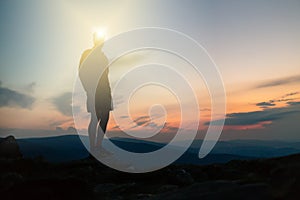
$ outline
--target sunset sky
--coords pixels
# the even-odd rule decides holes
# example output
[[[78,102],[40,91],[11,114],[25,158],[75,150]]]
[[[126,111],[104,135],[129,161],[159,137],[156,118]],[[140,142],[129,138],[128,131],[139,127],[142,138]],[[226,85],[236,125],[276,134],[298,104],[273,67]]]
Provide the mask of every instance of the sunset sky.
[[[1,42],[0,66],[1,64],[0,83],[0,137],[13,134],[17,137],[35,137],[74,133],[74,126],[71,107],[72,92],[81,55],[84,50],[92,47],[92,35],[97,27],[106,27],[108,39],[119,33],[140,27],[161,27],[177,30],[192,37],[205,48],[218,67],[223,80],[227,99],[227,113],[225,127],[220,139],[236,139],[300,140],[300,25],[300,1],[295,0],[281,1],[170,1],[85,1],[81,0],[65,1],[25,1],[9,0],[0,2]],[[145,125],[150,123],[147,113],[149,107],[157,101],[165,106],[168,113],[166,132],[172,132],[180,122],[180,114],[173,95],[169,95],[156,85],[149,88],[142,93],[137,93],[135,101],[129,105],[133,108],[132,117],[136,124],[125,124],[125,128],[141,130]],[[110,70],[112,88],[121,73],[132,67],[146,62],[164,60],[182,67],[189,67],[169,55],[150,51],[144,51],[125,57]],[[200,102],[201,119],[199,129],[199,138],[203,137],[202,133],[207,127],[210,117],[210,106],[209,93],[200,79],[197,97]],[[117,131],[117,125],[111,119],[108,131]],[[155,124],[159,125],[164,122],[165,118],[158,118]],[[181,84],[175,81],[174,87],[180,88]],[[122,99],[113,99],[115,105]],[[211,124],[218,126],[218,119]],[[108,59],[114,59],[107,54]]]

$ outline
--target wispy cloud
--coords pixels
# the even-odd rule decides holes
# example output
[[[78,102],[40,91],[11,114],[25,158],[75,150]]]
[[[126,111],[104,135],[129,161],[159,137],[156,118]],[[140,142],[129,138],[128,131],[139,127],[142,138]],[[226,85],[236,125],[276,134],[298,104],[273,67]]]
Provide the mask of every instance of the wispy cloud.
[[[154,121],[157,119],[163,116],[159,114],[155,114],[151,116],[152,117],[146,115],[138,117],[134,119],[133,120],[133,124],[135,125],[130,128],[135,128],[139,126],[148,126],[154,128],[159,128],[163,127],[159,125]]]
[[[141,116],[133,120],[136,124],[138,126],[143,126],[144,124],[144,126],[150,123],[151,121],[150,117],[148,116]]]
[[[24,91],[31,94],[32,93],[33,93],[37,84],[36,82],[32,82],[24,86]]]
[[[225,125],[234,126],[255,125],[257,125],[263,122],[267,122],[271,121],[271,122],[282,119],[292,114],[300,113],[300,102],[288,102],[286,107],[276,108],[271,108],[265,109],[261,111],[243,112],[237,113],[231,113],[226,115]],[[223,121],[219,120],[216,120],[211,122],[212,125],[218,125]],[[210,123],[208,122],[205,124],[207,125]]]
[[[30,109],[35,101],[35,98],[29,95],[25,94],[19,92],[8,88],[2,87],[2,83],[0,80],[0,107],[12,107],[25,108]]]
[[[290,92],[292,93],[288,93],[278,98],[275,98],[270,100],[266,102],[260,102],[255,105],[262,108],[266,108],[270,107],[275,106],[277,102],[285,102],[292,101],[297,99],[299,98],[286,98],[289,97],[294,96],[300,93],[298,92]]]
[[[124,116],[120,116],[121,119],[125,119],[130,117],[125,115]]]
[[[256,106],[263,107],[275,106],[276,104],[268,102],[259,102],[261,103],[257,103]]]
[[[72,109],[71,105],[72,101],[72,93],[70,92],[66,92],[52,99],[53,104],[54,104],[58,111],[62,113],[63,115],[70,116],[72,115]]]
[[[292,92],[287,94],[286,94],[281,97],[283,98],[287,98],[285,97],[293,96],[299,94],[299,92]]]
[[[289,84],[293,83],[300,82],[300,75],[294,75],[296,76],[291,76],[283,78],[280,78],[272,80],[267,81],[256,85],[254,88],[265,88],[272,87],[276,86]]]
[[[69,119],[61,119],[53,120],[49,121],[49,126],[54,128],[58,127],[62,127],[64,125],[73,123],[73,119],[69,117],[67,118]]]

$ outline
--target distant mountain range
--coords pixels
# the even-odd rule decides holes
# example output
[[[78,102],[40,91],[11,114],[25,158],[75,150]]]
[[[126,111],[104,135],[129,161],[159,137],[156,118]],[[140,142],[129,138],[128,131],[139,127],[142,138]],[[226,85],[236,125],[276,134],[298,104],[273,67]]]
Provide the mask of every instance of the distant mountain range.
[[[202,164],[225,163],[231,160],[244,160],[258,158],[265,158],[289,155],[296,153],[300,153],[300,142],[267,141],[253,140],[243,140],[221,141],[218,142],[211,153],[203,159],[198,159],[198,152],[203,140],[195,140],[191,146],[175,163],[180,164]],[[41,156],[45,159],[51,162],[65,162],[86,158],[89,154],[83,143],[88,144],[88,137],[84,136],[80,139],[78,135],[65,135],[65,136],[34,138],[17,139],[17,143],[19,144],[21,151],[24,157],[32,158],[34,157]],[[142,140],[123,138],[114,138],[110,140],[115,144],[124,149],[129,151],[142,153],[143,152],[150,152],[162,148],[165,144],[162,143],[152,142]],[[181,147],[173,147],[177,149]]]

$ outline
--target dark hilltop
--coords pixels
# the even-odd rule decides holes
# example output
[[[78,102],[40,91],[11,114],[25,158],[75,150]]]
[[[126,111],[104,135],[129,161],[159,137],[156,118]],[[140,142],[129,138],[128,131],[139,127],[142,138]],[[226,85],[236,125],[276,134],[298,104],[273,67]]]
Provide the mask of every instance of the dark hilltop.
[[[0,168],[1,172],[0,181],[0,185],[1,199],[101,199],[155,199],[159,200],[178,199],[241,199],[245,200],[250,199],[298,199],[300,188],[300,154],[296,154],[287,156],[265,159],[235,160],[220,164],[197,165],[187,164],[174,164],[163,169],[154,172],[142,174],[130,174],[117,171],[103,165],[93,158],[87,158],[61,163],[55,163],[47,161],[42,157],[28,158],[24,158],[14,137],[11,136],[0,140]]]

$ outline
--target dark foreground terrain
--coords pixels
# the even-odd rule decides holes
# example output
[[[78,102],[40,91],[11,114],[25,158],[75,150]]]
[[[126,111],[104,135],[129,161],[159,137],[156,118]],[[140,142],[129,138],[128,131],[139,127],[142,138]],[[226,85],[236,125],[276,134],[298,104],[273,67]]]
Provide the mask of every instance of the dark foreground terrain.
[[[0,191],[1,199],[96,199],[194,199],[241,199],[245,200],[250,199],[299,199],[300,191],[300,154],[270,159],[261,159],[244,161],[240,160],[231,161],[225,164],[217,164],[201,166],[191,165],[173,165],[155,172],[140,174],[131,174],[119,172],[103,165],[96,160],[89,158],[63,163],[49,163],[41,158],[29,159],[24,159],[18,150],[18,147],[12,139],[8,139],[0,151],[9,147],[10,154],[2,155],[0,161]]]

